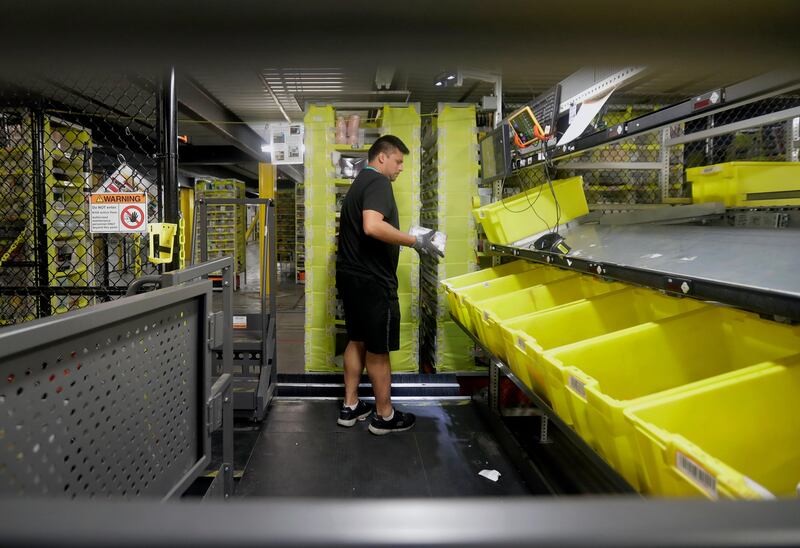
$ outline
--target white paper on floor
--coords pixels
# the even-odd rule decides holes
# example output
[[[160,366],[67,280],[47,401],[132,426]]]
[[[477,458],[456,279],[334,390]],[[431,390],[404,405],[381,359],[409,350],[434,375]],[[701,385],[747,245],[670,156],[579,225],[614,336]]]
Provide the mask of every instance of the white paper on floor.
[[[484,477],[496,483],[501,475],[497,470],[490,470],[484,469],[479,472],[479,475]]]

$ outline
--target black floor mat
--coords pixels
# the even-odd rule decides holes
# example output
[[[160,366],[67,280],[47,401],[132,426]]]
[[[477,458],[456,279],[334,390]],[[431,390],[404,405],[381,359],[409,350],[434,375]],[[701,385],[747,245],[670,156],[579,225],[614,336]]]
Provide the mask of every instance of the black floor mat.
[[[423,497],[528,495],[530,491],[492,437],[471,402],[435,402],[403,403],[398,407],[415,413],[419,420],[413,430],[381,437],[370,435],[365,422],[348,429],[337,426],[338,403],[333,401],[294,401],[282,400],[273,403],[244,474],[237,487],[237,496],[357,497]],[[500,481],[493,482],[477,474],[484,469],[500,471]]]

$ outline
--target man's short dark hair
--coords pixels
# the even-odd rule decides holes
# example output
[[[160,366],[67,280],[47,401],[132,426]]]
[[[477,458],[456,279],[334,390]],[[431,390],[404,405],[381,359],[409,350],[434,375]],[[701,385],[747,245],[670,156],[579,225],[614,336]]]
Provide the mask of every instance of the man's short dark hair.
[[[380,153],[389,154],[395,150],[399,151],[404,155],[410,152],[407,146],[397,137],[393,135],[385,135],[378,138],[370,148],[368,152],[368,161],[372,162]]]

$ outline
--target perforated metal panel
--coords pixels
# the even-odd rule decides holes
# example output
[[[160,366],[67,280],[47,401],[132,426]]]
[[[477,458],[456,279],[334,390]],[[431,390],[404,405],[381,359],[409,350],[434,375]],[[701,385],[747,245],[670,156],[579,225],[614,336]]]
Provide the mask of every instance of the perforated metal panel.
[[[188,296],[186,288],[167,289],[94,307],[66,316],[31,323],[32,327],[7,334],[0,331],[0,362],[2,369],[0,396],[0,492],[11,494],[77,497],[114,495],[132,497],[141,495],[166,496],[204,459],[206,450],[203,411],[208,387],[205,310],[210,291],[209,282],[203,282]],[[4,358],[2,354],[18,344],[21,336],[31,348]]]

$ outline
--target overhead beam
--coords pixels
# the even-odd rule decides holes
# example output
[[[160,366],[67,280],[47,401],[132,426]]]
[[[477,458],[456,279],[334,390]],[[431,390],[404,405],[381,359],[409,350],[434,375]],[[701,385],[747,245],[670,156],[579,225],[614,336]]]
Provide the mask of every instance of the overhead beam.
[[[257,177],[245,175],[239,171],[235,171],[225,166],[189,166],[185,167],[181,166],[179,168],[180,173],[192,179],[206,177],[213,177],[221,179],[237,179],[245,182],[247,187],[256,190],[258,189],[258,182]]]
[[[253,162],[253,158],[249,154],[232,145],[220,145],[206,146],[182,145],[179,149],[179,161],[180,165],[230,165]]]
[[[304,180],[304,170],[297,167],[293,165],[278,165],[279,172],[283,174],[297,183],[303,184]]]
[[[266,161],[266,154],[260,149],[264,143],[261,137],[241,119],[192,78],[184,75],[178,75],[178,99],[180,111],[195,122],[203,124],[217,133],[232,145],[244,152],[254,161]]]

